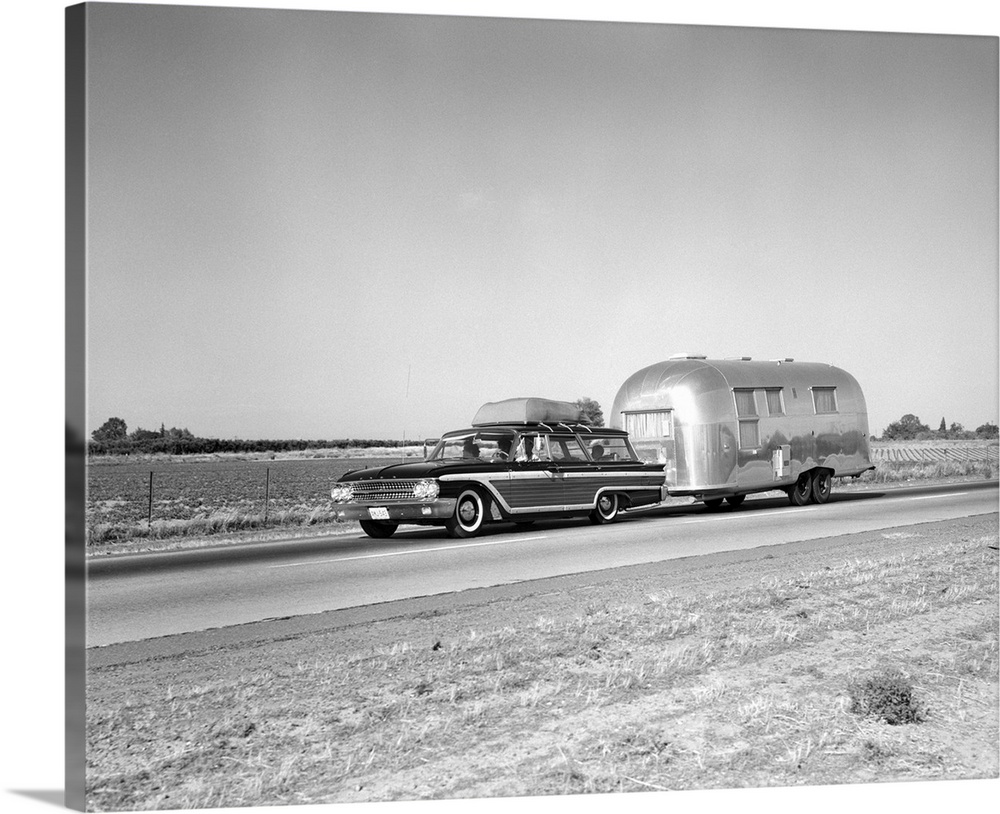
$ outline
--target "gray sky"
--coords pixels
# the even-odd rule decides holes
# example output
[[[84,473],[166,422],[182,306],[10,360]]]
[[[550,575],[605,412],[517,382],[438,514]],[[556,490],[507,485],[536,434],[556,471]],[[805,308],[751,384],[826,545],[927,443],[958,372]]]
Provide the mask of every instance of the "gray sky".
[[[90,34],[89,431],[114,414],[135,427],[185,426],[198,435],[230,437],[420,437],[467,424],[481,402],[526,395],[597,398],[608,412],[619,385],[633,372],[679,351],[830,362],[855,374],[866,394],[873,433],[910,411],[935,428],[942,416],[970,428],[997,419],[997,38],[859,33],[96,4]]]

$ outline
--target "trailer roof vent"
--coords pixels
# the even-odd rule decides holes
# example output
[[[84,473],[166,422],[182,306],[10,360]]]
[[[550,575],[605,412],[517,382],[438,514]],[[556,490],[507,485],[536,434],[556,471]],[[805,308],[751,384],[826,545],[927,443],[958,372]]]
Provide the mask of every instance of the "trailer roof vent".
[[[745,356],[740,356],[736,357],[726,357],[726,361],[751,361],[753,357]]]
[[[794,362],[794,358],[790,358],[786,357],[787,358],[775,359],[769,360],[778,364]]]
[[[670,356],[668,360],[681,360],[686,359],[699,360],[703,360],[707,359],[707,355],[694,353],[682,352]]]

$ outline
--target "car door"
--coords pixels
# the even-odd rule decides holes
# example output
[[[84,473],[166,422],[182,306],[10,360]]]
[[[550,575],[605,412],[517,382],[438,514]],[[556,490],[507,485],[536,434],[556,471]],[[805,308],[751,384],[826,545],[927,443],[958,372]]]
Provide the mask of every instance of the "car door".
[[[556,477],[561,486],[561,500],[564,506],[570,507],[594,506],[597,491],[604,482],[600,474],[600,467],[593,465],[576,435],[557,433],[548,438],[553,461],[556,467]]]
[[[553,461],[546,432],[525,432],[520,435],[515,452],[515,458],[511,469],[507,500],[513,514],[558,510],[564,504],[563,479],[559,466]]]

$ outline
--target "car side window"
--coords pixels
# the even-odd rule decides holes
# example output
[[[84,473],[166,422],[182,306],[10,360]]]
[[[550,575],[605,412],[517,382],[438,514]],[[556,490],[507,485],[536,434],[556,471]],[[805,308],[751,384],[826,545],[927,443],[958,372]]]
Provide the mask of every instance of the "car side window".
[[[595,437],[587,436],[586,439],[592,460],[604,462],[622,460],[629,461],[634,459],[629,450],[623,437],[615,436],[599,436]]]
[[[578,440],[573,436],[552,435],[549,440],[553,461],[571,461],[586,462],[588,458]]]
[[[549,453],[545,435],[538,433],[522,433],[518,442],[515,453],[515,460],[524,463],[551,460]]]

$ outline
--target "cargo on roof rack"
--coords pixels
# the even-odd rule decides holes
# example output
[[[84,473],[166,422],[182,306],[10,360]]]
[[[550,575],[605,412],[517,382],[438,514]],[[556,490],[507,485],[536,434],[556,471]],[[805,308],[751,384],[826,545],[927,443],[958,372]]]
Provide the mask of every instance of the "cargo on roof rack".
[[[576,403],[533,397],[527,398],[514,398],[484,404],[479,408],[472,422],[473,427],[497,424],[581,422],[582,418],[582,411]]]

